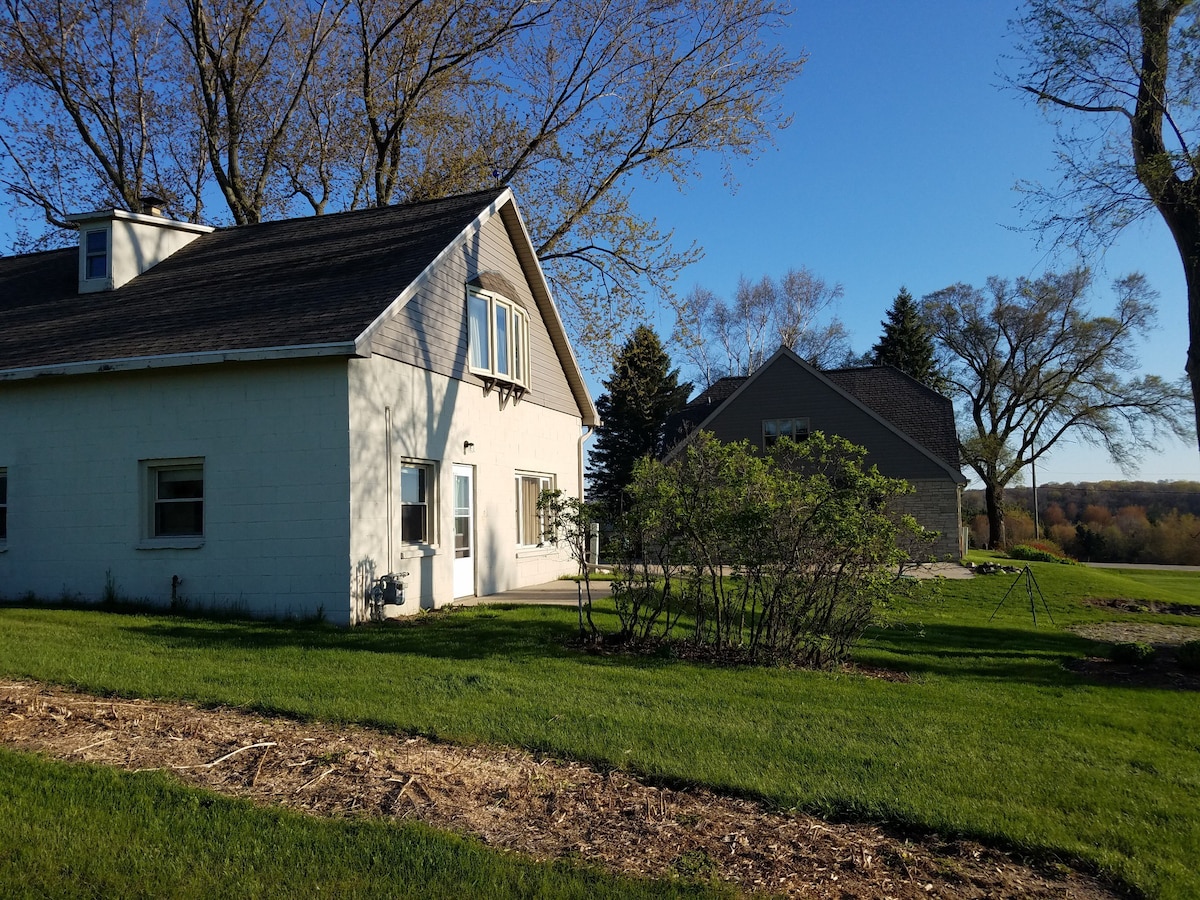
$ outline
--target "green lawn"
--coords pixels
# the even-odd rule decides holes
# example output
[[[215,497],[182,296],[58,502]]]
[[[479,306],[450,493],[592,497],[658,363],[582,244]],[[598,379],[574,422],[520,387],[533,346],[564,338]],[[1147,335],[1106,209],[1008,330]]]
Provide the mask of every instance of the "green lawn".
[[[1195,573],[1154,570],[1126,570],[1116,569],[1108,571],[1115,572],[1126,579],[1142,586],[1144,593],[1152,589],[1156,592],[1155,599],[1200,606],[1200,574]]]
[[[397,825],[376,821],[322,820],[286,810],[268,809],[186,787],[157,774],[131,774],[83,765],[69,765],[0,750],[0,893],[7,898],[87,897],[262,898],[330,897],[501,898],[683,897],[717,893],[676,883],[646,883],[608,877],[576,866],[539,864],[486,849],[480,844],[413,824]]]
[[[1090,684],[1062,668],[1062,660],[1095,652],[1095,644],[1062,630],[1065,624],[1114,618],[1197,625],[1195,617],[1110,613],[1083,605],[1086,596],[1173,600],[1186,582],[1144,583],[1115,571],[1033,564],[1034,571],[1057,625],[1050,624],[1039,601],[1036,629],[1022,584],[988,620],[1015,578],[1009,575],[943,584],[937,596],[892,612],[892,626],[871,631],[856,656],[864,664],[895,667],[913,674],[911,683],[797,671],[715,668],[669,660],[580,655],[562,646],[575,624],[574,610],[536,608],[464,610],[413,626],[344,630],[292,624],[243,623],[18,607],[0,608],[0,672],[122,694],[228,704],[336,721],[355,721],[457,741],[505,743],[628,769],[673,782],[697,782],[832,816],[913,825],[1078,859],[1157,897],[1200,896],[1200,768],[1200,693]]]

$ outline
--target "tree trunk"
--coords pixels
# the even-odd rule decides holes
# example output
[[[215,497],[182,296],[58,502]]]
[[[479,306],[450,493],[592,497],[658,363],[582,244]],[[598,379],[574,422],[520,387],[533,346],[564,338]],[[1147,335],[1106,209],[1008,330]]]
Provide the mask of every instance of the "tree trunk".
[[[1192,388],[1196,422],[1198,448],[1200,448],[1200,251],[1196,250],[1200,242],[1196,240],[1195,232],[1200,231],[1199,225],[1193,231],[1192,253],[1184,253],[1181,245],[1180,249],[1184,267],[1187,287],[1190,337],[1186,368]]]
[[[986,482],[984,487],[986,510],[989,527],[989,540],[988,549],[995,550],[1001,549],[1006,543],[1005,527],[1002,503],[1003,487],[992,482]]]

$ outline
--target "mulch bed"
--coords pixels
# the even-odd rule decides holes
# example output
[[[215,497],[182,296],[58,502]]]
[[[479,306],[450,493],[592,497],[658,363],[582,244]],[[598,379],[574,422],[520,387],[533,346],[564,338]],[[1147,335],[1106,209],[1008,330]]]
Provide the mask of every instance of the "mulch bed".
[[[264,804],[276,804],[322,816],[364,816],[414,820],[476,837],[487,845],[545,860],[572,856],[614,872],[641,877],[684,875],[720,878],[744,890],[791,897],[852,898],[1110,898],[1120,896],[1100,882],[1053,860],[1032,865],[1010,854],[969,841],[897,836],[877,826],[834,824],[804,814],[773,812],[754,802],[697,790],[678,790],[646,784],[622,772],[601,772],[579,764],[543,759],[515,749],[455,746],[365,729],[264,717],[229,708],[199,709],[185,704],[104,698],[23,681],[0,681],[0,744],[65,760],[109,765],[132,771],[166,771],[185,783]]]
[[[1200,672],[1185,670],[1178,665],[1177,652],[1180,645],[1188,641],[1200,639],[1200,627],[1157,623],[1125,622],[1105,622],[1073,626],[1069,630],[1094,641],[1110,644],[1125,642],[1147,643],[1155,648],[1156,654],[1150,661],[1139,665],[1117,663],[1103,656],[1094,656],[1068,661],[1065,665],[1069,670],[1094,680],[1110,684],[1186,690],[1200,690]],[[1146,601],[1097,600],[1088,602],[1092,605],[1134,611],[1134,605],[1145,611],[1166,612],[1179,605]],[[1190,611],[1194,607],[1182,607]]]

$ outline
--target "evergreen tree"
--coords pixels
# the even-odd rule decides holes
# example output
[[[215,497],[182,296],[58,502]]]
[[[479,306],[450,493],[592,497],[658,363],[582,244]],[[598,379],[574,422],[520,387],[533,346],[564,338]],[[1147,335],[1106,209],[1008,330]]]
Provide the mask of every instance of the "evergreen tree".
[[[591,499],[605,504],[611,509],[620,509],[622,494],[631,481],[634,464],[641,457],[658,451],[664,422],[667,416],[684,406],[692,389],[691,383],[679,384],[679,370],[671,368],[671,361],[653,327],[642,325],[637,327],[615,358],[613,374],[603,382],[605,392],[596,403],[601,420],[590,459]]]
[[[944,391],[945,381],[938,367],[932,338],[928,329],[922,320],[916,302],[906,288],[902,286],[887,314],[887,319],[882,322],[883,330],[881,338],[873,347],[870,355],[875,365],[890,365],[906,373],[915,379],[937,391]]]

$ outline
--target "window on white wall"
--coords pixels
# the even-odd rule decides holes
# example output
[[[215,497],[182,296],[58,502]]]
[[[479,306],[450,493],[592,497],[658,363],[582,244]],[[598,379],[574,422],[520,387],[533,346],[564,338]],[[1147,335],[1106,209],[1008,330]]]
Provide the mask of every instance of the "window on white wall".
[[[108,244],[109,234],[108,229],[99,229],[86,232],[84,237],[85,243],[85,279],[100,279],[107,278],[109,273],[109,249]]]
[[[148,536],[152,538],[198,538],[204,536],[204,459],[191,458],[172,460],[151,460],[143,462],[148,491]]]
[[[468,331],[470,368],[476,374],[523,386],[529,384],[529,322],[527,313],[518,305],[499,295],[489,292],[472,291],[468,295]]]
[[[401,538],[404,543],[413,544],[433,544],[431,524],[431,492],[434,481],[432,465],[405,461],[401,467],[400,489],[401,495]]]
[[[7,539],[7,511],[8,507],[7,490],[7,470],[4,468],[0,468],[0,544],[4,544]]]
[[[548,514],[537,509],[537,502],[542,490],[554,490],[554,477],[550,475],[530,473],[516,473],[516,484],[517,542],[519,546],[539,546],[543,544],[549,527]]]

